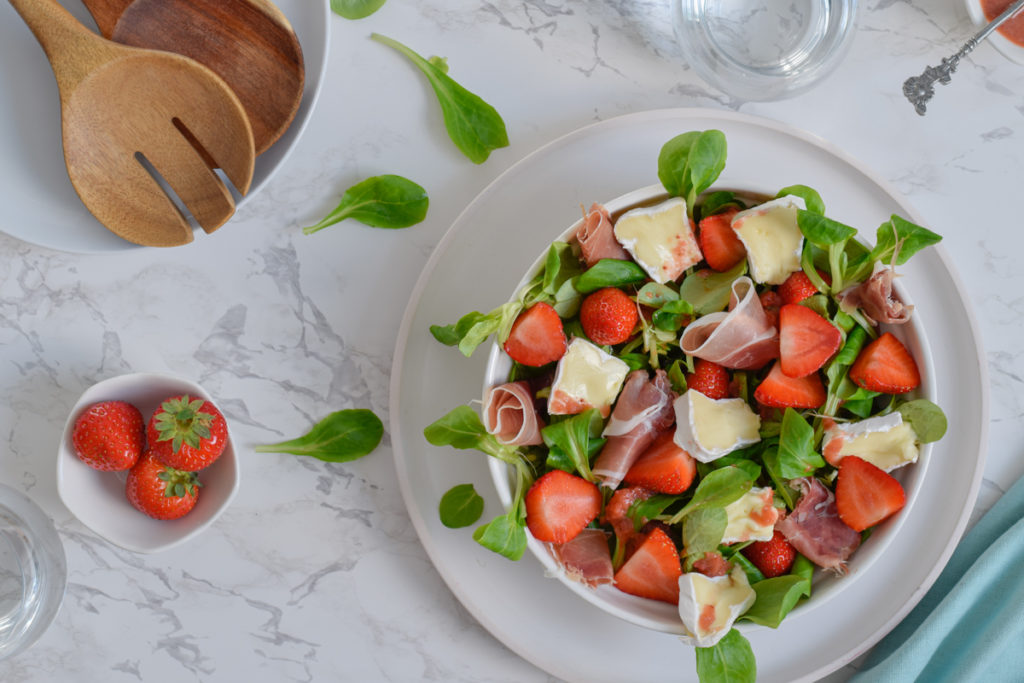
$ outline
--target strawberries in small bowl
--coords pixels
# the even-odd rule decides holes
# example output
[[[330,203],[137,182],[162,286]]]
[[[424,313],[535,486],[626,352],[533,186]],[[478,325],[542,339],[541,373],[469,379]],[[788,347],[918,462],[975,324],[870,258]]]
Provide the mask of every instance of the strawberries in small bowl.
[[[58,451],[57,466],[58,493],[66,506],[83,524],[110,542],[129,550],[146,553],[163,551],[189,540],[211,524],[227,507],[237,492],[240,481],[239,465],[227,425],[214,400],[200,385],[179,376],[153,373],[134,373],[109,378],[89,387],[78,400],[69,415]],[[191,452],[182,467],[146,464],[159,454],[143,452],[130,464],[115,471],[103,471],[87,464],[77,452],[75,443],[76,423],[98,404],[118,403],[134,406],[140,413],[140,429],[170,401],[182,402],[187,395],[186,407],[199,408],[195,412],[210,415],[216,410],[219,424],[205,426],[216,432],[216,456],[198,458]],[[156,489],[153,480],[165,485],[173,484],[184,492],[189,508],[176,517],[168,511],[143,514],[130,502],[127,482],[138,477],[146,469],[148,489]],[[142,440],[151,451],[158,451],[151,437]],[[186,474],[160,475],[167,470]],[[200,417],[197,422],[207,422],[207,417]],[[174,436],[168,440],[173,450]],[[193,486],[196,479],[202,486]]]

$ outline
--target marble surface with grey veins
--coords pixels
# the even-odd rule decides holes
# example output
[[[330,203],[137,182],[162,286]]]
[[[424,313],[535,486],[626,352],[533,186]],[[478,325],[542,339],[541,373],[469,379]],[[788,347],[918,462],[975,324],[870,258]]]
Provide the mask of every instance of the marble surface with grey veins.
[[[585,124],[648,109],[693,106],[737,111],[782,121],[827,139],[891,182],[945,238],[983,333],[991,382],[990,448],[975,518],[1024,472],[1024,311],[1023,226],[1016,205],[1024,175],[1024,69],[983,44],[960,67],[950,86],[940,86],[925,118],[917,117],[900,92],[902,80],[954,51],[973,30],[956,0],[864,0],[851,49],[834,75],[801,97],[772,103],[741,103],[707,86],[679,59],[665,0],[390,0],[377,14],[355,22],[332,16],[329,64],[319,105],[302,140],[282,171],[224,230],[187,248],[87,256],[51,251],[0,234],[0,479],[30,495],[55,520],[67,554],[70,583],[57,621],[31,650],[0,664],[0,679],[8,683],[67,681],[544,681],[550,677],[504,647],[467,613],[434,570],[411,525],[399,490],[388,435],[373,455],[347,465],[250,451],[250,446],[297,436],[331,410],[368,407],[387,421],[389,376],[398,326],[418,273],[446,229],[469,201],[502,171],[535,148]],[[90,383],[121,373],[146,370],[184,373],[214,394],[232,424],[242,463],[242,489],[229,510],[209,529],[176,551],[139,555],[107,543],[77,521],[57,498],[53,459],[68,410]],[[374,30],[394,37],[427,54],[444,54],[458,80],[493,104],[506,119],[512,144],[478,167],[461,156],[446,137],[432,93],[410,65],[368,37]],[[404,231],[374,230],[349,221],[308,237],[299,228],[321,218],[353,182],[379,173],[398,173],[422,182],[431,196],[430,214],[423,224]]]

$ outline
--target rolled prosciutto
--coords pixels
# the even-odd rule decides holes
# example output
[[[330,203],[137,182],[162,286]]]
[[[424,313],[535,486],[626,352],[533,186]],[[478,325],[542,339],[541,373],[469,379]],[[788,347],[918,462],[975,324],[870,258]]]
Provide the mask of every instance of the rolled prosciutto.
[[[839,517],[833,493],[819,481],[811,476],[791,481],[803,494],[791,514],[775,524],[775,528],[781,532],[795,549],[819,566],[842,574],[846,573],[846,561],[860,544],[860,534],[845,524]]]
[[[606,258],[622,260],[629,260],[630,256],[615,238],[609,212],[600,204],[594,203],[588,212],[585,212],[583,223],[577,231],[576,236],[581,248],[583,259],[588,268],[600,260]]]
[[[699,318],[685,328],[680,339],[680,345],[685,353],[734,369],[758,369],[779,355],[779,342],[778,331],[768,318],[756,293],[753,281],[748,277],[742,275],[733,282],[728,312],[712,313]]]
[[[639,456],[651,445],[659,433],[670,427],[675,422],[673,403],[676,397],[665,371],[657,370],[653,378],[649,378],[646,370],[635,370],[628,375],[603,433],[607,440],[592,467],[593,473],[602,479],[602,484],[614,489],[620,484],[626,473]]]
[[[602,529],[586,528],[571,540],[563,544],[552,544],[551,548],[556,560],[566,573],[569,578],[586,584],[592,587],[612,582],[614,573],[606,534]]]
[[[838,296],[841,309],[847,312],[860,308],[869,320],[877,324],[902,324],[910,321],[913,306],[905,305],[894,295],[892,285],[895,274],[891,268],[879,265],[872,276],[862,283],[845,289]]]
[[[483,409],[484,428],[500,442],[507,445],[537,445],[543,443],[541,430],[545,425],[536,410],[531,389],[527,381],[518,381],[493,387],[487,392]]]

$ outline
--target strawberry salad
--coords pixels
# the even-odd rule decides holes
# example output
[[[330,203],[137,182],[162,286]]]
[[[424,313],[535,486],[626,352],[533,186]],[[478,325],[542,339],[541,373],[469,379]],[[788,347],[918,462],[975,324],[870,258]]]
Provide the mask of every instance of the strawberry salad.
[[[681,134],[662,147],[657,168],[666,194],[614,214],[595,203],[567,240],[552,243],[539,269],[511,301],[487,314],[472,312],[450,325],[430,328],[436,339],[469,355],[493,333],[511,365],[507,380],[487,389],[481,413],[462,405],[424,429],[430,443],[480,450],[508,464],[515,490],[509,511],[474,530],[475,541],[513,560],[522,556],[528,533],[547,547],[569,577],[592,586],[607,585],[637,597],[677,605],[684,638],[696,647],[700,680],[722,680],[725,661],[732,680],[753,680],[756,668],[750,645],[733,624],[747,621],[776,628],[795,605],[810,597],[815,568],[842,576],[852,555],[875,527],[901,511],[907,496],[894,471],[917,461],[921,444],[940,439],[947,423],[940,407],[916,395],[922,372],[901,331],[913,313],[893,289],[894,268],[941,237],[895,215],[879,227],[873,248],[855,239],[857,230],[827,217],[821,195],[806,185],[785,186],[772,197],[710,188],[726,165],[725,136],[714,130]],[[441,521],[452,527],[474,524],[484,508],[470,485],[459,485],[441,499]]]

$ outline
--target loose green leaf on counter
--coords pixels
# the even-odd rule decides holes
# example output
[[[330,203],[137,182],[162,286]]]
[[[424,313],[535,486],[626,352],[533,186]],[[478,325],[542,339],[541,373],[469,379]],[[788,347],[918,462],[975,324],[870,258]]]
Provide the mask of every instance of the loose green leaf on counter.
[[[347,19],[352,20],[361,19],[371,15],[379,9],[385,4],[386,0],[330,0],[330,5],[333,12]]]
[[[484,500],[475,490],[472,484],[461,484],[453,487],[442,496],[439,505],[439,514],[441,522],[448,528],[459,528],[468,526],[476,522],[483,513],[484,505]]]
[[[414,64],[428,79],[438,99],[447,131],[454,144],[473,162],[479,164],[484,162],[493,150],[508,146],[509,142],[504,121],[493,107],[478,96],[467,90],[448,75],[446,62],[435,57],[428,60],[401,43],[383,35],[372,33],[371,38],[398,51],[411,60]]]
[[[302,437],[274,444],[256,446],[252,449],[257,452],[269,452],[308,456],[329,462],[348,462],[362,457],[373,451],[379,444],[383,435],[383,425],[380,419],[369,409],[348,409],[331,413],[313,427],[311,431]]]
[[[425,218],[430,201],[424,188],[406,178],[395,175],[381,175],[368,178],[354,185],[345,191],[338,206],[318,223],[303,229],[304,234],[311,234],[350,217],[372,227],[396,229],[408,227],[420,222]]]

